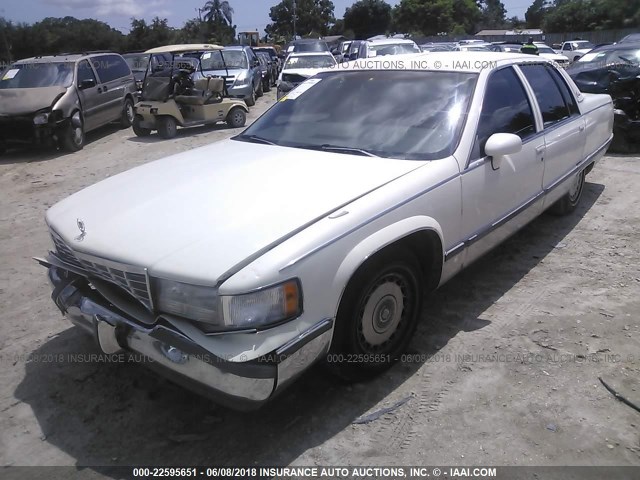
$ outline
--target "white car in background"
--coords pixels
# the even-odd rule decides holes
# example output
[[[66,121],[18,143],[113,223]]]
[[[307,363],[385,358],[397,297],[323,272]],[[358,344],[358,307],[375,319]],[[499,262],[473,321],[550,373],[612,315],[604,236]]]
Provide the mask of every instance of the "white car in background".
[[[285,95],[300,84],[320,71],[332,68],[337,66],[337,62],[334,56],[329,52],[301,52],[289,54],[285,61],[277,81],[277,99],[279,100]]]
[[[104,353],[133,352],[153,360],[143,364],[161,370],[176,381],[206,390],[232,408],[255,407],[267,401],[315,363],[326,359],[331,370],[350,380],[368,378],[387,369],[404,354],[423,312],[425,293],[435,289],[546,210],[570,214],[580,202],[587,174],[604,154],[612,138],[613,108],[610,95],[581,93],[564,70],[542,57],[510,53],[447,52],[419,54],[417,59],[440,64],[438,69],[411,70],[409,66],[364,70],[360,61],[319,73],[278,102],[238,136],[161,159],[108,178],[50,207],[45,217],[53,242],[52,251],[38,262],[47,267],[55,304],[70,320],[96,338]]]
[[[389,38],[385,39],[370,40],[364,41],[360,44],[357,58],[360,59],[377,57],[391,55],[400,55],[416,53],[421,53],[421,49],[414,41],[406,39]]]
[[[561,54],[567,57],[571,63],[572,62],[576,61],[585,54],[592,50],[596,46],[589,41],[585,40],[575,40],[571,41],[564,41],[560,49],[557,53]]]
[[[555,51],[549,46],[544,43],[540,42],[534,42],[534,44],[538,49],[539,56],[546,58],[555,62],[561,67],[566,68],[570,63],[568,58],[564,55],[559,54]]]

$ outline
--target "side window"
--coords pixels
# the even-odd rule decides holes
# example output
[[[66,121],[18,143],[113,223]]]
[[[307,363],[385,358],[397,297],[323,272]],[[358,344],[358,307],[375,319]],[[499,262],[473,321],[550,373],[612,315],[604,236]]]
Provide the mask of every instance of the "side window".
[[[510,67],[498,70],[489,77],[486,89],[475,142],[472,152],[472,160],[484,156],[484,146],[489,137],[495,133],[513,133],[524,139],[536,133],[533,111],[523,86],[514,70]]]
[[[77,85],[80,86],[84,80],[92,80],[97,83],[94,73],[88,61],[83,59],[78,65]]]
[[[545,127],[569,117],[571,113],[556,82],[546,66],[542,64],[531,64],[527,65],[519,65],[522,71],[533,90],[541,110],[544,124]]]
[[[564,100],[569,109],[570,115],[579,115],[579,109],[576,101],[570,89],[565,80],[562,76],[557,69],[551,66],[547,65],[547,68],[551,75],[554,79],[557,85],[560,90]]]
[[[104,83],[112,81],[130,75],[131,71],[125,61],[119,55],[104,55],[106,56],[93,57],[92,63],[97,72],[101,82]]]

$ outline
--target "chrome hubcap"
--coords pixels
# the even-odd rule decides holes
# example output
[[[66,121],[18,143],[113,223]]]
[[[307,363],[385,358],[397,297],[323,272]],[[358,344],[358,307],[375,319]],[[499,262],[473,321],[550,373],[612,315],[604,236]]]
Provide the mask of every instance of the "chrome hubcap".
[[[74,130],[74,141],[76,145],[80,145],[81,144],[83,139],[83,135],[82,128],[80,127],[76,127]]]
[[[405,298],[401,287],[397,282],[387,278],[384,282],[376,286],[366,301],[362,316],[362,336],[365,342],[371,346],[375,347],[380,346],[389,341],[396,332],[401,321],[404,308]]]
[[[134,109],[132,105],[130,104],[127,105],[126,114],[129,121],[129,122],[133,122],[134,118]]]

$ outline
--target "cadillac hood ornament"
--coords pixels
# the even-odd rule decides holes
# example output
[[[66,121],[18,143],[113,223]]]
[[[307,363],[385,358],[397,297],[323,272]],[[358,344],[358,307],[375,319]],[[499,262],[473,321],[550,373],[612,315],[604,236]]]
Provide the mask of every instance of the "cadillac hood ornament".
[[[80,235],[79,235],[74,239],[77,241],[82,241],[86,235],[86,230],[84,222],[80,219],[77,219],[77,224],[78,228],[80,231]]]

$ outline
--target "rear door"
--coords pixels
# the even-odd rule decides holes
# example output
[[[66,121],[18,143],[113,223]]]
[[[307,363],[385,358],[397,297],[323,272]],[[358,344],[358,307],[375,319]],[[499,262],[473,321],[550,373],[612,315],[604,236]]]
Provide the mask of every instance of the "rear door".
[[[96,56],[92,58],[92,62],[97,72],[100,83],[98,91],[101,96],[101,103],[105,113],[102,124],[106,123],[119,119],[122,114],[125,94],[129,92],[133,81],[132,74],[129,67],[121,56],[114,54]]]
[[[76,84],[81,105],[85,131],[91,130],[97,127],[101,122],[101,116],[104,112],[101,111],[101,98],[98,92],[99,87],[97,78],[93,69],[88,60],[83,60],[79,62],[77,67]],[[93,86],[82,87],[84,80],[93,81]]]
[[[577,103],[565,81],[552,65],[544,64],[526,64],[519,67],[530,86],[537,100],[542,117],[546,150],[544,162],[543,188],[547,191],[552,190],[555,185],[566,177],[584,157],[586,134],[584,120],[581,116]]]

